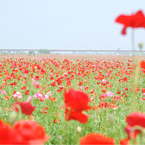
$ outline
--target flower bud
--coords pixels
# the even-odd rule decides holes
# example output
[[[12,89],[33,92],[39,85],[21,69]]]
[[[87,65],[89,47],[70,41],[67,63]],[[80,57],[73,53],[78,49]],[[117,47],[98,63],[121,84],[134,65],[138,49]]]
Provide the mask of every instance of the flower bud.
[[[2,113],[3,112],[1,106],[0,108],[0,117]]]
[[[110,125],[113,125],[115,120],[114,115],[112,114],[110,114],[108,118],[108,123],[109,121]]]
[[[58,136],[59,140],[62,140],[62,136],[58,135],[60,136]]]
[[[143,47],[143,43],[139,43],[139,48],[142,49]]]
[[[79,125],[77,128],[77,133],[80,134],[82,130],[82,129]]]
[[[12,111],[9,116],[9,123],[12,127],[17,120],[18,116],[16,112],[14,111]]]

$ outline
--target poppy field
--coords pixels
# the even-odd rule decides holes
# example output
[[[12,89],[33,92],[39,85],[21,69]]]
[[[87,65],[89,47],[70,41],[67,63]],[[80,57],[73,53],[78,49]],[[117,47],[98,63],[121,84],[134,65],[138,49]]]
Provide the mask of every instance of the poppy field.
[[[143,143],[144,141],[145,114],[143,113],[145,109],[144,100],[145,102],[145,87],[144,82],[145,70],[144,72],[145,65],[143,59],[145,57],[133,56],[135,57],[125,56],[73,55],[40,55],[36,56],[14,55],[1,55],[0,64],[0,94],[0,143],[3,144],[17,143],[34,144],[86,144],[120,144]]]
[[[102,144],[107,145],[118,145],[145,144],[145,78],[145,59],[142,55],[143,43],[139,43],[140,52],[140,56],[130,55],[132,56],[98,55],[51,55],[53,54],[31,56],[23,55],[0,55],[0,144],[25,144],[29,145],[40,144],[45,144],[49,145],[54,144],[75,144],[86,145],[93,144],[98,145]],[[134,54],[134,28],[145,28],[145,16],[141,10],[140,10],[135,13],[130,15],[121,15],[116,18],[115,22],[123,25],[123,28],[121,32],[122,35],[126,35],[128,26],[132,28],[132,51]]]

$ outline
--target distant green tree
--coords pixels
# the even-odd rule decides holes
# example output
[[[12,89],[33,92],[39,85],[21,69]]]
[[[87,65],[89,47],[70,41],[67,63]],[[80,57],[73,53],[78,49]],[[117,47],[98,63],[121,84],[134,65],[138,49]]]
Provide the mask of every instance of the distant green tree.
[[[116,50],[120,51],[122,49],[119,48]]]
[[[35,51],[32,50],[28,52],[28,56],[33,56],[31,55],[35,56],[35,54],[36,56]]]
[[[43,54],[49,54],[51,52],[47,49],[40,49],[38,52],[38,53]]]
[[[32,50],[28,52],[31,56],[35,51]]]

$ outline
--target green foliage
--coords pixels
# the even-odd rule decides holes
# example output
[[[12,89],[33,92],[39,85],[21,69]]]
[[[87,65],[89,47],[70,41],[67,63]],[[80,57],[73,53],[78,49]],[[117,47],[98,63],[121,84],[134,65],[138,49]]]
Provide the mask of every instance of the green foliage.
[[[49,54],[51,52],[47,49],[40,49],[38,52],[38,53],[43,54]]]
[[[29,53],[30,55],[34,53],[36,51],[31,50],[30,52],[29,50]]]

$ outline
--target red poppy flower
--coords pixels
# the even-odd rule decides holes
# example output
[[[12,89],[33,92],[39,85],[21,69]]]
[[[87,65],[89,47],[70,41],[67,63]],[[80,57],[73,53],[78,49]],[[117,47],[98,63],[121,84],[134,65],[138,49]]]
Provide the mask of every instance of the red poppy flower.
[[[99,94],[100,97],[98,97],[102,100],[107,99],[107,95],[105,94]]]
[[[5,108],[5,109],[8,113],[10,110],[10,108],[6,107]]]
[[[80,139],[80,145],[90,145],[88,144],[101,145],[101,144],[105,145],[109,144],[110,145],[115,145],[115,140],[112,138],[110,138],[104,135],[97,133],[93,133],[89,134],[84,137]]]
[[[142,88],[142,93],[145,93],[145,88]]]
[[[131,113],[130,115],[126,117],[126,121],[128,124],[129,125],[132,127],[136,125],[138,125],[144,128],[145,128],[145,114],[140,112],[134,112],[136,113]]]
[[[40,76],[35,76],[35,80],[39,80],[40,78]]]
[[[5,100],[10,100],[10,97],[9,96],[5,96]]]
[[[23,136],[23,142],[21,143],[26,144],[42,144],[46,142],[49,138],[49,136],[45,134],[45,131],[43,127],[37,123],[38,122],[32,121],[23,120],[21,121],[16,122],[14,126],[14,130],[18,132],[16,133],[19,134],[22,138]]]
[[[25,95],[29,95],[30,94],[28,89],[27,91],[26,89]]]
[[[17,82],[13,82],[15,83],[10,83],[10,85],[15,86],[16,86]]]
[[[125,130],[128,136],[128,139],[132,139],[131,138],[135,139],[137,135],[137,132],[134,132],[131,134],[132,127],[128,125],[128,126],[125,127]]]
[[[57,86],[55,82],[53,82],[49,85],[53,86]]]
[[[129,142],[129,140],[127,139],[122,139],[124,140],[120,140],[120,145],[130,145]]]
[[[135,89],[136,92],[140,91],[140,90],[137,86]]]
[[[126,121],[128,124],[125,129],[126,133],[127,131],[128,137],[129,138],[131,138],[131,131],[134,126],[142,126],[140,127],[145,128],[145,114],[144,113],[136,112],[135,113],[131,113],[130,115],[126,117]],[[135,138],[137,133],[138,133],[142,132],[138,129],[136,129],[133,135],[135,135],[133,137]]]
[[[57,123],[57,121],[60,125],[60,121],[57,119],[56,119],[52,122]]]
[[[11,129],[8,124],[5,124],[4,122],[0,120],[0,144],[12,144],[21,143],[21,139],[22,139],[16,131]]]
[[[27,70],[25,70],[22,72],[28,74],[30,72]]]
[[[142,60],[140,63],[140,67],[143,69],[145,69],[145,60]]]
[[[87,114],[83,114],[82,111],[80,111],[68,110],[66,107],[65,114],[65,119],[68,121],[72,120],[76,120],[83,124],[87,123],[89,115]]]
[[[143,27],[145,28],[145,17],[142,11],[141,10],[136,13],[131,15],[121,15],[116,18],[115,22],[123,24],[124,26],[122,30],[122,34],[125,35],[126,33],[127,26],[128,27],[136,28]]]
[[[22,90],[26,90],[26,88],[28,87],[24,86],[20,89]]]
[[[125,86],[124,90],[128,90],[127,86],[126,88]]]
[[[81,111],[89,109],[91,109],[90,105],[89,107],[88,104],[90,101],[89,96],[85,93],[79,90],[76,90],[70,89],[69,92],[66,92],[65,90],[64,95],[64,99],[65,105],[62,107],[70,107],[70,108],[75,110],[77,111]]]
[[[56,98],[53,97],[49,99],[52,101],[56,101]]]
[[[142,98],[141,99],[141,100],[145,100],[145,97],[144,97]]]
[[[13,109],[17,112],[18,112],[18,109],[16,105],[20,105],[22,113],[28,115],[32,115],[32,114],[35,109],[36,108],[32,106],[30,102],[15,102],[12,106]]]

